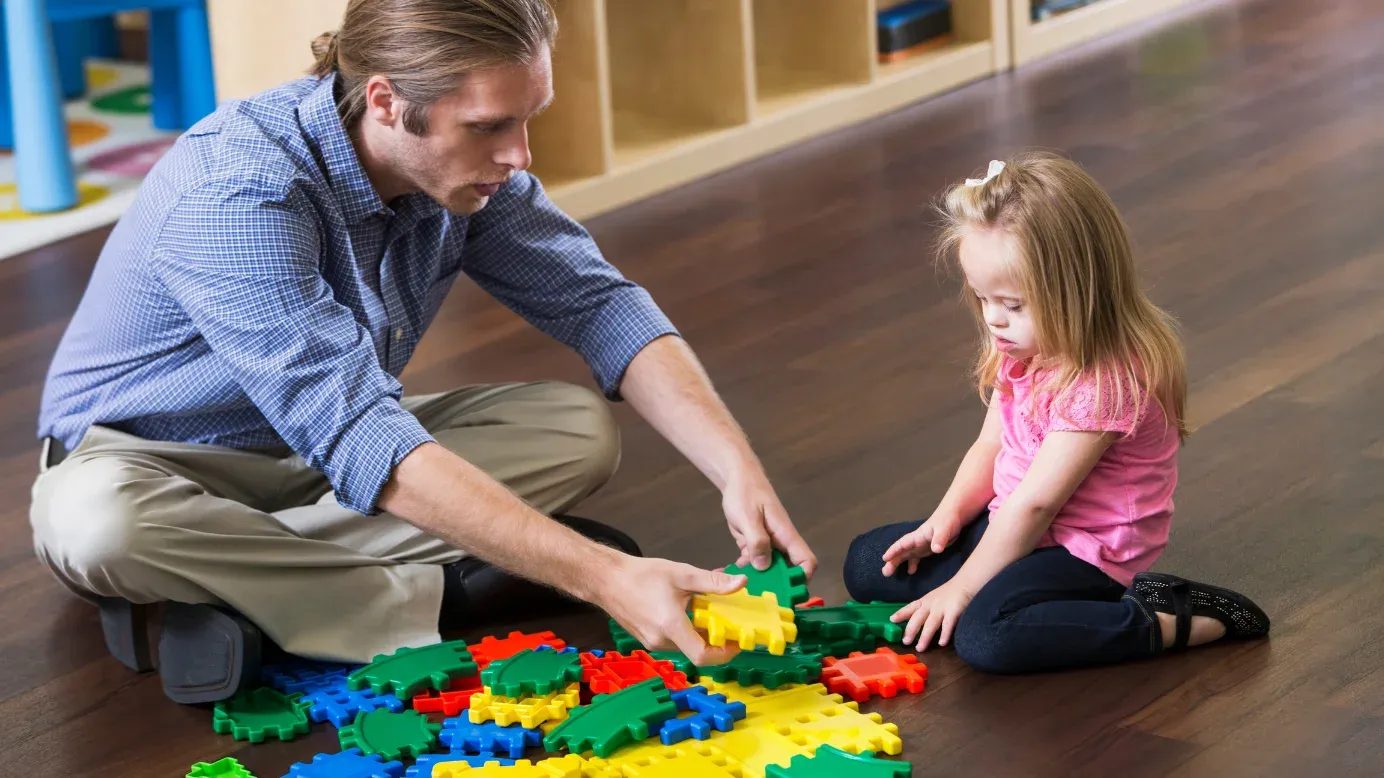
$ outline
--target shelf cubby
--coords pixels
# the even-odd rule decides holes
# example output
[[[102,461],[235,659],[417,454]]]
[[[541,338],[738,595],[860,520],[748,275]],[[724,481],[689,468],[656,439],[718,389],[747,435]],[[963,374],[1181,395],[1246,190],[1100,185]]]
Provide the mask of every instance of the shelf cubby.
[[[756,116],[765,116],[823,96],[844,87],[866,84],[871,80],[875,26],[871,0],[754,0],[752,7],[754,42]]]
[[[1191,0],[1101,0],[1038,22],[1032,21],[1032,0],[1009,0],[1011,7],[1009,12],[1012,20],[1013,64],[1017,66],[1057,53],[1098,37],[1109,34],[1188,4]]]
[[[605,0],[552,0],[558,20],[559,33],[552,57],[554,100],[547,110],[530,123],[530,145],[533,158],[532,171],[549,188],[560,188],[566,184],[606,173],[613,166],[613,143],[607,49]]]

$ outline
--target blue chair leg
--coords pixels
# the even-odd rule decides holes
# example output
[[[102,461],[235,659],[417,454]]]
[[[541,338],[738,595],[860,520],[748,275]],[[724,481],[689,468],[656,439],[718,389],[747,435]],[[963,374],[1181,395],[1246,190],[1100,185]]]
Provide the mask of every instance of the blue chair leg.
[[[213,60],[208,17],[205,1],[194,2],[177,9],[177,43],[179,50],[179,60],[182,67],[182,128],[189,128],[215,111],[217,104]]]
[[[92,42],[91,57],[106,59],[119,59],[121,52],[120,37],[114,16],[106,16],[91,20],[92,30]]]
[[[0,149],[9,150],[13,148],[13,119],[11,111],[11,100],[8,71],[8,60],[5,31],[5,14],[0,7]]]
[[[65,100],[76,99],[84,95],[87,89],[85,62],[93,47],[92,30],[88,21],[84,20],[56,22],[51,25],[55,51],[59,67],[62,93]]]
[[[183,114],[182,65],[179,56],[177,10],[152,10],[149,14],[149,33],[148,40],[151,77],[152,116],[154,125],[157,129],[171,131],[183,129],[182,118]]]
[[[71,209],[78,201],[74,165],[70,156],[69,141],[62,103],[59,73],[44,0],[6,0],[1,6],[5,14],[10,85],[14,118],[15,158],[20,208],[26,211],[40,213]]]

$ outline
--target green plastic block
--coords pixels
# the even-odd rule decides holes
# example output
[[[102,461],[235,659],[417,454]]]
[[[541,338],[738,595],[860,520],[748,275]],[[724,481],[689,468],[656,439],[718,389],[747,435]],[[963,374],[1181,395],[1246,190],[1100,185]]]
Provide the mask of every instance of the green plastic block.
[[[827,657],[844,658],[856,651],[868,653],[874,652],[877,647],[877,639],[871,634],[867,634],[860,637],[846,637],[831,639],[819,637],[815,638],[801,639],[788,645],[788,653],[804,655],[817,655],[823,658]]]
[[[647,650],[639,640],[621,626],[613,619],[609,619],[609,625],[610,633],[617,652],[627,655],[636,650]]]
[[[854,755],[830,745],[820,745],[813,756],[794,756],[787,767],[776,764],[765,765],[766,778],[855,778],[912,778],[912,765],[907,762],[878,759],[868,750]]]
[[[582,670],[579,653],[561,653],[549,650],[539,651],[526,649],[509,658],[491,663],[481,674],[482,683],[494,695],[516,698],[543,695],[564,690],[569,684],[581,682]]]
[[[572,709],[566,719],[545,736],[543,744],[546,751],[557,752],[564,748],[577,755],[591,749],[598,758],[606,758],[625,745],[649,738],[664,721],[677,717],[677,706],[661,678],[652,678],[612,694],[596,695],[591,704]]]
[[[892,622],[889,617],[903,605],[879,602],[868,604],[849,602],[845,605],[815,608],[799,609],[794,622],[798,625],[799,639],[839,639],[846,638],[863,639],[867,634],[891,642],[896,642],[902,638],[905,625]]]
[[[700,668],[701,676],[710,678],[719,683],[734,681],[743,686],[761,685],[772,690],[788,683],[800,684],[812,682],[820,678],[823,660],[820,655],[789,653],[782,655],[772,655],[765,650],[739,651],[729,663]]]
[[[231,734],[234,739],[260,743],[272,735],[282,741],[289,741],[308,732],[310,725],[308,713],[311,704],[299,700],[300,694],[286,695],[271,687],[260,687],[215,704],[213,712],[213,730],[219,734]]]
[[[677,670],[684,673],[689,681],[696,681],[699,677],[698,669],[692,661],[683,653],[676,651],[658,651],[649,653],[655,660],[668,661],[672,662]]]
[[[405,757],[416,758],[437,748],[441,724],[430,723],[424,714],[411,710],[395,713],[384,708],[358,713],[352,724],[342,727],[338,733],[340,745],[343,751],[352,747],[360,748],[365,756],[380,754],[385,761],[396,761]]]
[[[227,757],[212,763],[199,762],[193,765],[185,778],[256,778],[233,757]]]
[[[746,591],[752,595],[757,596],[766,591],[773,592],[781,606],[790,607],[806,602],[809,597],[806,572],[799,566],[790,566],[786,557],[776,549],[772,553],[771,564],[763,571],[758,571],[751,565],[744,566],[730,565],[725,568],[725,572],[730,575],[743,575],[747,577]]]
[[[405,701],[425,689],[446,690],[456,678],[476,675],[478,668],[472,659],[464,641],[456,640],[418,648],[405,648],[388,655],[379,655],[369,664],[352,672],[348,677],[348,689],[358,690],[369,686],[375,694],[391,693]]]

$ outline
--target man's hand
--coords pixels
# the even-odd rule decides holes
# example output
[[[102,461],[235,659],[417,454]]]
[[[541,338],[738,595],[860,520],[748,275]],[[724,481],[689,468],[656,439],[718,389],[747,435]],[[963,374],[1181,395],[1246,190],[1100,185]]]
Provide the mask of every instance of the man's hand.
[[[796,529],[766,477],[757,469],[752,472],[743,472],[732,476],[723,493],[722,505],[730,531],[740,549],[740,556],[736,564],[742,567],[749,564],[759,571],[769,566],[772,548],[782,549],[791,565],[801,566],[809,577],[813,575],[817,562],[816,557]]]
[[[898,539],[884,552],[882,574],[887,577],[894,575],[901,565],[907,563],[909,576],[916,573],[919,560],[928,556],[940,553],[953,543],[960,533],[963,526],[962,522],[953,517],[935,513],[916,529]]]
[[[908,618],[902,642],[905,646],[913,643],[916,635],[916,648],[920,651],[925,651],[936,633],[939,646],[946,646],[960,617],[975,595],[965,589],[953,580],[934,590],[923,597],[901,608],[891,616],[891,621],[896,622]]]
[[[746,584],[745,576],[732,576],[662,559],[634,557],[621,555],[618,562],[608,571],[596,594],[595,603],[650,650],[677,650],[686,655],[695,665],[705,667],[729,662],[739,650],[733,642],[721,647],[709,646],[695,629],[687,612],[692,595],[700,593],[730,594]]]

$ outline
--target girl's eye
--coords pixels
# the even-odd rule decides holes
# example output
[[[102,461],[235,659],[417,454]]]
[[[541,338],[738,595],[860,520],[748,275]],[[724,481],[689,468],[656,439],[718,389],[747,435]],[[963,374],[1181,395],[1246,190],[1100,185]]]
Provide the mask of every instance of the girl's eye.
[[[1008,311],[1013,312],[1017,312],[1022,309],[1022,304],[1006,304],[1005,307]]]

